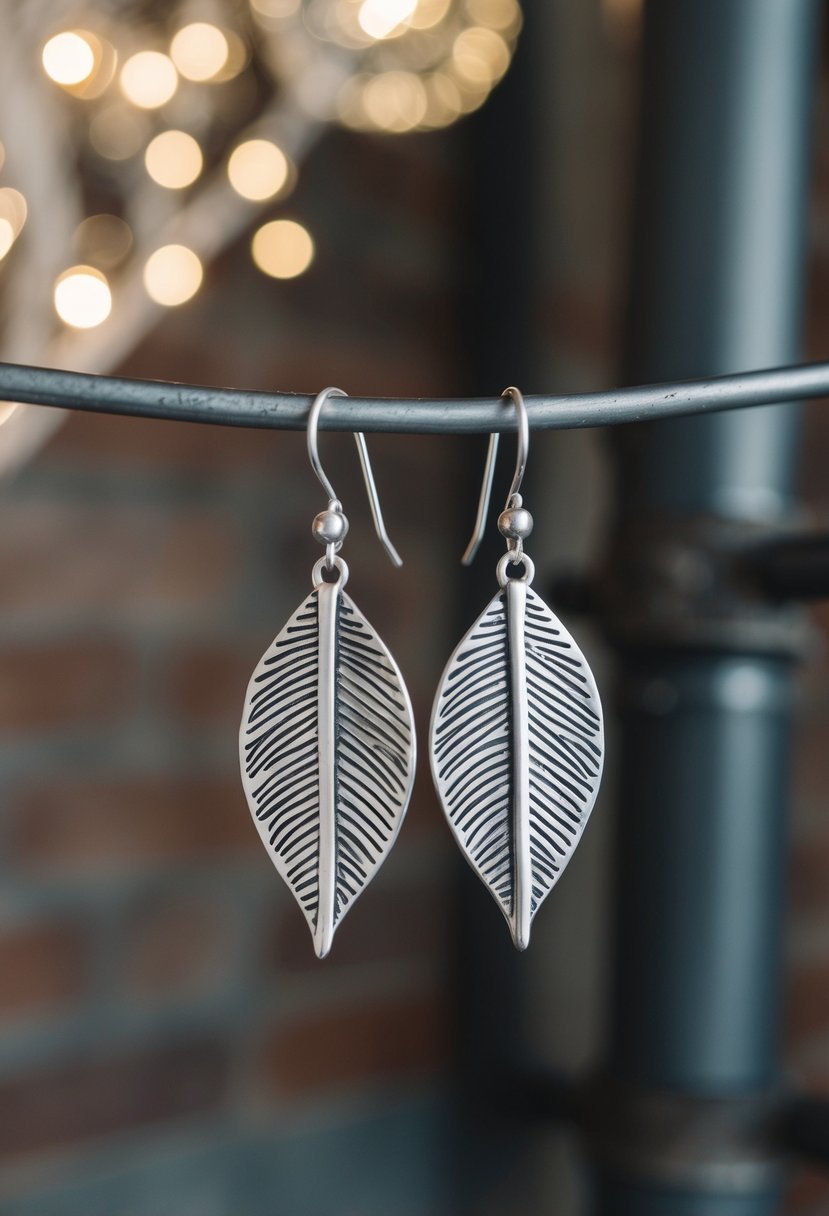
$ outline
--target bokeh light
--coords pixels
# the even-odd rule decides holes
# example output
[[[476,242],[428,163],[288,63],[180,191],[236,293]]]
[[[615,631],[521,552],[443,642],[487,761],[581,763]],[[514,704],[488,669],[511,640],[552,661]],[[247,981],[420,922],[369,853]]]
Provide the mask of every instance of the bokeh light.
[[[236,76],[244,70],[250,59],[248,44],[239,35],[227,29],[224,33],[227,43],[228,51],[225,64],[213,79],[218,82],[223,82]]]
[[[373,124],[383,130],[400,133],[415,129],[425,117],[428,105],[425,87],[420,77],[413,72],[391,71],[371,77],[364,86],[363,103],[366,113]]]
[[[451,0],[420,0],[408,21],[410,28],[417,30],[424,30],[431,29],[437,25],[446,17],[451,5]]]
[[[219,75],[227,62],[229,54],[229,42],[223,31],[216,26],[205,22],[195,22],[180,29],[172,39],[170,53],[173,63],[183,77],[189,80],[198,82],[207,81]]]
[[[203,158],[200,146],[194,137],[185,132],[173,129],[162,132],[151,141],[145,152],[145,166],[150,177],[158,184],[168,189],[182,189],[190,185],[198,178],[203,166]]]
[[[203,277],[202,263],[194,251],[180,244],[169,244],[158,249],[150,256],[145,264],[143,278],[146,291],[155,302],[170,307],[181,305],[193,297],[201,285]]]
[[[4,218],[11,226],[14,237],[18,235],[26,222],[28,211],[26,200],[21,192],[11,187],[2,187],[0,191],[0,217]]]
[[[425,83],[427,106],[422,125],[434,128],[444,127],[455,121],[463,111],[463,100],[459,89],[453,78],[442,72],[435,72],[426,78]]]
[[[474,86],[482,86],[491,87],[506,71],[510,62],[510,52],[504,40],[496,31],[476,25],[460,32],[454,42],[452,50],[452,61],[454,69],[462,80]]]
[[[517,0],[466,0],[466,9],[469,16],[475,24],[497,30],[512,33],[516,32],[521,23],[521,11]]]
[[[16,234],[10,221],[6,218],[0,216],[0,260],[2,260],[9,252],[15,240]]]
[[[302,0],[250,0],[252,9],[263,16],[275,19],[285,19],[296,14],[300,9]]]
[[[242,197],[252,201],[258,201],[273,197],[282,190],[288,182],[291,166],[286,156],[278,146],[268,140],[254,139],[240,144],[231,154],[228,164],[228,176],[234,190]]]
[[[80,84],[91,76],[95,68],[96,58],[94,46],[89,35],[82,31],[65,31],[55,35],[45,43],[42,53],[42,61],[44,69],[52,81],[63,86],[72,86]]]
[[[124,103],[116,102],[100,109],[94,116],[89,126],[89,138],[93,148],[101,156],[109,160],[118,161],[129,159],[139,151],[146,137],[147,116],[137,112]]]
[[[121,89],[128,100],[141,109],[153,109],[161,107],[169,101],[175,93],[178,85],[178,77],[175,66],[169,57],[157,51],[142,51],[133,55],[124,63],[120,76]]]
[[[106,212],[90,216],[83,220],[76,230],[72,242],[74,255],[81,261],[90,264],[101,270],[108,270],[117,266],[125,260],[131,252],[133,244],[133,234],[128,224],[118,216]]]
[[[265,224],[257,230],[253,238],[251,247],[253,259],[258,268],[271,277],[282,279],[291,279],[300,275],[310,266],[315,252],[313,239],[307,229],[295,220],[279,219]]]
[[[417,0],[363,0],[358,15],[359,26],[371,39],[384,39],[404,30],[407,19],[411,17],[417,6]]]
[[[79,265],[66,270],[56,281],[53,296],[55,309],[59,317],[69,326],[80,329],[93,328],[103,323],[110,314],[112,306],[111,292],[106,277],[93,266]]]

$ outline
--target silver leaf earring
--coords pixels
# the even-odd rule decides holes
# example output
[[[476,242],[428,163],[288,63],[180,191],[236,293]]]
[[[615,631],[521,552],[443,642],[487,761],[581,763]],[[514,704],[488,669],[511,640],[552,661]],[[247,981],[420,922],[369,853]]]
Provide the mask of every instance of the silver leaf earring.
[[[464,856],[492,894],[507,921],[517,949],[528,946],[532,919],[572,856],[597,797],[604,755],[602,710],[594,678],[581,651],[563,625],[531,587],[535,566],[522,547],[534,524],[519,494],[530,440],[528,417],[521,393],[512,386],[502,394],[515,406],[518,422],[518,453],[513,481],[498,526],[508,545],[496,568],[499,591],[454,651],[440,681],[431,720],[430,749],[433,778],[447,819]],[[470,565],[483,536],[498,446],[498,433],[491,436],[474,534],[461,561]]]
[[[415,766],[415,731],[410,700],[398,667],[383,642],[344,590],[350,571],[338,554],[348,530],[347,518],[319,459],[317,437],[319,415],[330,395],[347,396],[340,389],[328,388],[316,397],[308,418],[307,443],[310,462],[329,499],[327,509],[315,517],[311,531],[327,551],[312,568],[313,591],[299,606],[259,662],[247,689],[240,734],[242,781],[254,823],[276,869],[292,891],[311,930],[316,953],[321,959],[329,952],[337,926],[386,858],[399,830],[411,795]],[[376,531],[393,564],[403,564],[386,533],[363,433],[355,437]]]

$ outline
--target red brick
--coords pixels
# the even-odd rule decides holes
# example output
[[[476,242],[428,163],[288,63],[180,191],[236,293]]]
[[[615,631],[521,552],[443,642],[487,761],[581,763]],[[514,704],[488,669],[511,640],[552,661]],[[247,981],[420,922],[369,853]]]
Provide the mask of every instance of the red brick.
[[[432,300],[426,301],[414,323],[418,325],[417,338],[403,341],[398,349],[375,347],[369,350],[338,324],[337,300],[329,300],[327,306],[332,313],[323,344],[317,335],[297,334],[291,348],[283,348],[270,366],[265,363],[260,374],[264,384],[287,386],[293,391],[314,394],[320,384],[340,384],[348,387],[352,395],[424,397],[437,396],[449,391],[458,371],[450,347],[440,352],[430,340],[430,325],[440,323],[440,313]],[[421,444],[426,441],[408,435],[397,438],[397,442]],[[347,299],[342,299],[339,308],[346,307],[355,299],[350,291]],[[378,443],[373,435],[368,443],[373,454]],[[427,318],[422,315],[431,304],[434,314]],[[341,486],[334,481],[339,494]]]
[[[829,1034],[829,957],[809,964],[801,963],[795,970],[789,981],[787,1004],[787,1030],[789,1042],[794,1045],[811,1038]]]
[[[144,866],[150,861],[175,862],[261,848],[237,781],[214,778],[172,778],[137,776],[106,781],[66,779],[58,783],[33,786],[11,797],[14,820],[11,846],[17,862],[33,868],[73,872],[89,872],[99,868],[126,870]]]
[[[243,699],[248,682],[259,657],[250,644],[229,647],[215,641],[203,645],[180,648],[170,659],[167,670],[168,695],[173,710],[187,721],[205,725],[226,727],[230,732],[237,729],[241,716]],[[274,634],[280,627],[275,624]]]
[[[87,944],[78,926],[47,924],[30,924],[17,927],[6,927],[0,930],[0,1017],[7,1019],[57,1010],[76,1000],[83,993],[88,977],[88,953]]]
[[[205,342],[194,344],[185,332],[151,350],[152,366],[139,350],[124,368],[126,375],[202,383],[231,384],[254,390],[315,394],[323,384],[341,384],[354,395],[434,396],[451,391],[458,372],[451,333],[457,316],[451,300],[427,291],[415,294],[409,281],[403,294],[393,293],[396,312],[416,308],[418,324],[405,328],[400,323],[382,344],[367,342],[358,323],[343,327],[344,307],[352,318],[361,297],[336,274],[322,294],[310,304],[315,318],[312,327],[296,326],[277,343],[270,332],[257,334],[243,319],[233,347],[222,341],[220,359],[205,361]],[[303,435],[280,432],[268,435],[256,430],[181,424],[181,439],[164,437],[176,423],[136,420],[136,426],[157,428],[157,443],[181,447],[181,468],[187,461],[188,435],[195,446],[191,468],[200,469],[202,458],[219,469],[222,446],[228,444],[230,468],[240,467],[251,443],[257,447],[266,470],[307,468]],[[236,288],[267,307],[281,287],[264,280],[251,268],[242,268],[236,280]],[[373,318],[381,305],[373,298],[367,308]],[[67,431],[55,443],[72,442]],[[164,453],[159,454],[162,469],[167,467]],[[114,424],[131,425],[124,419],[114,419]],[[386,285],[381,283],[378,289],[387,296]],[[364,258],[360,267],[369,270]],[[245,347],[249,338],[254,349]]]
[[[827,497],[824,463],[821,458],[826,451],[829,440],[829,423],[826,401],[807,403],[804,422],[804,440],[800,447],[799,458],[800,468],[798,482],[805,497],[819,506],[825,505]],[[821,331],[823,349],[810,354],[811,359],[825,359],[829,357],[825,336],[829,325],[829,292],[818,317],[813,316],[811,324]]]
[[[815,710],[800,718],[794,735],[793,778],[793,798],[795,835],[801,833],[808,837],[825,822],[825,813],[829,783],[829,717],[826,712]]]
[[[226,981],[232,947],[227,921],[215,900],[205,896],[195,895],[154,901],[134,911],[123,944],[124,987],[130,996],[143,998],[184,997],[212,990]]]
[[[29,1154],[114,1135],[130,1129],[216,1110],[222,1103],[227,1092],[228,1066],[226,1048],[218,1042],[193,1040],[178,1045],[91,1058],[0,1082],[0,1156]]]
[[[371,146],[361,136],[342,131],[338,136],[338,162],[349,191],[364,199],[383,197],[383,215],[388,223],[396,212],[407,227],[417,220],[431,228],[444,228],[447,239],[451,239],[450,224],[453,218],[451,202],[455,179],[448,166],[430,154],[424,146],[411,145],[405,148],[395,141],[387,141]]]
[[[821,832],[813,831],[808,837],[796,842],[791,859],[790,884],[792,909],[794,913],[809,917],[822,916],[829,921],[829,830]]]
[[[784,1204],[782,1216],[824,1216],[829,1210],[829,1179],[825,1171],[821,1172],[805,1170],[798,1170]]]
[[[282,434],[271,443],[264,442],[260,432],[251,428],[228,427],[77,413],[68,421],[51,442],[43,458],[45,465],[64,465],[151,472],[155,476],[173,473],[205,475],[254,470],[273,476],[277,469],[297,469],[304,442],[302,435]]]
[[[569,352],[598,357],[611,350],[611,337],[615,330],[615,319],[607,293],[599,290],[589,291],[577,285],[569,285],[550,294],[543,306],[545,332],[552,341],[560,345]]]
[[[35,502],[8,508],[0,535],[0,614],[4,620],[64,625],[67,616],[84,614],[98,625],[116,619],[145,622],[179,615],[191,625],[227,601],[238,578],[240,540],[225,514],[190,509],[166,511],[158,507],[101,506]]]
[[[440,958],[445,921],[445,895],[433,885],[379,890],[373,888],[357,901],[338,930],[331,954],[326,960],[327,971],[356,964],[429,958],[437,963]],[[279,970],[317,972],[319,964],[314,954],[306,923],[299,910],[291,908],[279,918],[275,935],[275,961]]]
[[[447,1032],[443,1010],[433,997],[423,995],[366,1008],[336,1009],[323,1013],[310,1013],[279,1027],[273,1034],[265,1049],[264,1074],[276,1092],[289,1096],[330,1089],[379,1078],[420,1077],[434,1073],[446,1056]]]
[[[138,665],[134,656],[126,646],[112,642],[82,639],[7,647],[0,654],[0,728],[6,735],[59,727],[70,730],[80,726],[94,726],[110,721],[131,706],[135,700]]]

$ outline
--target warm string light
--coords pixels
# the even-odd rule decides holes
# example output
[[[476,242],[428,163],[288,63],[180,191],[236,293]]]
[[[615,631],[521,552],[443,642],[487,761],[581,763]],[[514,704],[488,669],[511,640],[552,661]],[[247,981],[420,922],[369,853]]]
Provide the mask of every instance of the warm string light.
[[[42,51],[42,64],[48,76],[56,83],[63,86],[79,85],[91,76],[95,67],[95,52],[90,35],[81,31],[66,31],[57,34],[48,40]]]
[[[178,75],[173,60],[158,51],[139,51],[130,57],[124,64],[120,75],[120,86],[126,98],[134,105],[142,109],[148,110],[160,108],[172,98],[178,87]]]
[[[78,104],[88,104],[87,139],[114,182],[121,164],[142,157],[147,182],[172,193],[193,187],[209,164],[223,163],[215,142],[214,115],[229,129],[223,84],[242,74],[254,54],[258,65],[295,84],[294,96],[310,118],[317,117],[315,90],[298,87],[306,79],[310,42],[316,58],[327,43],[359,54],[361,70],[344,81],[336,105],[336,115],[345,126],[397,135],[447,126],[481,105],[509,67],[522,19],[519,0],[247,0],[256,38],[235,32],[241,13],[228,4],[228,25],[200,19],[174,28],[168,42],[117,47],[97,30],[58,29],[43,44],[41,58],[45,76]],[[54,306],[62,322],[78,329],[102,325],[112,309],[112,292],[107,276],[136,256],[144,257],[143,280],[148,296],[157,304],[173,308],[193,298],[203,282],[203,267],[198,255],[184,244],[167,244],[148,255],[133,249],[133,231],[118,215],[89,215],[71,241],[76,263],[54,282]],[[237,140],[224,161],[230,188],[253,205],[285,197],[295,184],[297,168],[279,144],[263,134]],[[251,257],[261,272],[280,281],[303,274],[314,260],[314,239],[299,221],[280,217],[259,225],[251,241]],[[0,188],[0,262],[10,254],[26,220],[26,200],[10,187]],[[634,7],[638,0],[612,0],[617,7]]]
[[[110,42],[87,30],[71,30],[58,33],[49,39],[43,47],[41,57],[43,67],[48,77],[66,91],[81,99],[90,100],[99,97],[109,85],[115,73],[117,62],[117,54]]]
[[[365,69],[344,83],[337,102],[338,116],[345,125],[360,130],[376,130],[395,134],[445,127],[481,105],[509,67],[521,22],[519,0],[411,0],[338,0],[343,42],[354,43],[355,28],[369,43],[363,59]]]
[[[69,326],[79,329],[89,329],[101,325],[111,313],[112,297],[108,281],[100,271],[90,265],[77,265],[63,272],[56,281],[53,294],[54,306],[59,317]]]
[[[192,184],[200,175],[203,165],[203,158],[200,146],[194,137],[183,131],[177,130],[167,130],[159,134],[150,142],[145,151],[145,166],[151,178],[158,184],[168,189],[182,189]]]
[[[11,249],[15,239],[15,234],[12,226],[8,219],[0,217],[0,261],[4,258]]]
[[[10,187],[0,188],[0,262],[4,259],[10,251],[26,222],[28,209],[25,198],[20,191]]]
[[[180,75],[188,80],[196,82],[206,82],[220,75],[228,60],[231,48],[224,32],[216,26],[201,21],[186,26],[179,30],[173,38],[170,47],[170,56]]]
[[[157,249],[148,259],[145,265],[143,275],[145,289],[152,300],[159,304],[169,307],[179,306],[192,298],[201,286],[203,275],[202,263],[194,251],[181,244],[170,244]]]
[[[293,220],[279,219],[265,224],[257,230],[250,245],[254,262],[261,271],[271,277],[285,280],[298,277],[309,267],[314,257],[315,249],[311,235],[303,225]]]
[[[253,139],[244,142],[236,147],[229,158],[227,169],[229,179],[233,188],[241,197],[253,201],[260,201],[274,197],[284,189],[289,179],[290,165],[287,157],[277,145],[266,139]]]
[[[359,10],[357,19],[361,29],[372,39],[381,40],[402,32],[408,19],[412,16],[417,6],[417,0],[363,0]]]
[[[9,224],[16,238],[21,231],[27,219],[28,209],[25,198],[21,192],[11,187],[2,187],[0,191],[0,214]]]

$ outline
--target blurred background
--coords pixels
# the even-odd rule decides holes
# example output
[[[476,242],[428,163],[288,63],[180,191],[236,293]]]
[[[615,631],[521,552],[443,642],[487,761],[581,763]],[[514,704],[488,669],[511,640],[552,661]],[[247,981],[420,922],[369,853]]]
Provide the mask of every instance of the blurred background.
[[[826,406],[782,407],[713,422],[533,435],[528,488],[537,587],[573,629],[607,692],[609,771],[583,844],[536,922],[528,955],[515,956],[498,910],[458,859],[423,762],[430,702],[448,653],[492,593],[497,536],[469,572],[458,565],[474,514],[484,439],[378,435],[369,442],[389,531],[405,562],[392,570],[374,536],[351,440],[323,435],[323,458],[352,522],[346,552],[354,595],[399,662],[413,697],[422,748],[415,794],[397,846],[319,964],[299,912],[258,842],[238,779],[237,729],[247,677],[310,583],[312,517],[323,505],[300,435],[75,414],[7,403],[0,417],[0,1212],[24,1216],[404,1216],[622,1213],[715,1216],[829,1212],[829,1182],[769,1147],[754,1127],[789,1089],[829,1090],[829,865],[826,614],[729,600],[708,632],[689,628],[720,576],[699,555],[820,522],[826,510]],[[819,5],[806,0],[685,0],[642,8],[640,0],[60,0],[0,6],[0,357],[8,361],[226,386],[314,393],[330,382],[362,396],[493,396],[506,385],[562,393],[829,357],[829,98]],[[578,1137],[557,1117],[591,1105],[554,1078],[606,1078]],[[622,1143],[644,1092],[669,1104],[629,1150]],[[640,599],[636,622],[619,585]],[[664,1125],[674,1137],[648,1156]],[[737,825],[726,844],[713,823]]]

